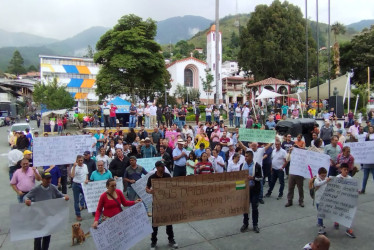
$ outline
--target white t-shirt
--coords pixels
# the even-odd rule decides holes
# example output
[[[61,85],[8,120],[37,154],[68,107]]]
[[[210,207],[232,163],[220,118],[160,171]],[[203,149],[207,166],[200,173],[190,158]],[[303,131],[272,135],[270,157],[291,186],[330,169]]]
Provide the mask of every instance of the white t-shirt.
[[[356,134],[356,136],[355,136],[359,143],[360,142],[364,142],[366,139],[367,133],[365,132],[362,133],[364,134]]]
[[[157,112],[157,107],[155,106],[151,106],[150,109],[150,115],[152,116],[156,116]]]
[[[208,107],[205,109],[206,115],[207,116],[211,116],[212,109]]]
[[[96,152],[96,145],[97,141],[96,137],[92,136],[91,139],[92,140],[91,145],[91,150],[89,151],[93,152]]]
[[[143,114],[143,110],[145,109],[141,108],[137,108],[138,116],[142,116]]]
[[[96,158],[96,162],[101,161],[105,162],[104,163],[104,167],[107,171],[108,170],[109,164],[109,157],[107,155],[101,156],[102,155],[97,155]]]
[[[249,113],[249,111],[250,111],[248,107],[245,107],[243,110],[243,117],[248,117]]]
[[[238,106],[235,110],[236,116],[237,117],[241,117],[241,110]]]
[[[253,161],[257,163],[262,167],[262,163],[265,150],[263,149],[265,148],[257,148],[257,151],[255,152],[251,149],[249,150],[253,152]]]
[[[222,164],[224,164],[224,161],[222,157],[218,155],[217,158],[213,157],[212,158],[212,165],[214,169],[214,170],[216,173],[220,173],[224,172],[224,166],[219,165],[218,162]]]
[[[144,114],[148,116],[150,115],[150,108],[144,108]]]
[[[78,164],[75,168],[75,174],[73,180],[73,182],[82,184],[83,183],[84,183],[89,172],[86,164],[81,165],[83,166],[78,166]],[[71,169],[71,173],[73,173],[73,168],[74,170],[73,166]]]
[[[284,149],[280,148],[277,152],[276,148],[272,153],[272,168],[276,170],[277,170],[281,169],[284,164],[286,159],[287,153]]]
[[[228,163],[227,173],[228,172],[232,172],[241,170],[240,169],[240,165],[243,163],[239,160],[236,164],[232,161]]]
[[[102,105],[101,107],[104,115],[110,115],[110,106],[108,105],[104,106],[106,105]]]

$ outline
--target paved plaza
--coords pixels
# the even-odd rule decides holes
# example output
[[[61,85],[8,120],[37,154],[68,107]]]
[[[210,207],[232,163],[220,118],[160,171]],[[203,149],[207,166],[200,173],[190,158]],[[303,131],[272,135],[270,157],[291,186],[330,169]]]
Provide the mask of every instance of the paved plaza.
[[[197,249],[201,250],[220,249],[259,249],[263,250],[274,249],[301,249],[308,242],[312,241],[318,231],[316,215],[316,210],[308,193],[307,180],[304,184],[305,202],[305,207],[301,208],[297,204],[298,193],[295,189],[295,196],[294,205],[285,209],[287,189],[287,183],[284,194],[284,198],[280,200],[276,199],[279,183],[275,186],[272,197],[265,199],[265,204],[259,206],[260,217],[259,224],[261,231],[258,235],[252,230],[245,233],[239,233],[242,225],[242,216],[238,216],[219,219],[200,221],[174,225],[175,239],[181,249]],[[334,230],[332,221],[325,220],[327,235],[331,242],[331,249],[363,249],[374,249],[373,233],[374,217],[374,184],[371,175],[365,194],[359,196],[359,202],[353,228],[357,238],[352,239],[345,235],[345,229],[341,226],[340,230]],[[0,249],[21,250],[33,249],[33,239],[14,242],[10,242],[10,229],[9,204],[17,202],[15,193],[9,185],[7,155],[9,148],[6,141],[7,127],[0,127],[0,134],[0,177],[0,205]],[[68,195],[72,198],[69,202],[70,208],[69,226],[57,234],[52,235],[50,249],[54,250],[65,249],[96,249],[91,236],[81,245],[71,246],[71,225],[75,220],[72,190],[68,189]],[[165,228],[160,226],[157,249],[169,249]],[[82,214],[82,228],[86,233],[93,222],[93,216],[85,210]],[[150,249],[150,235],[136,245],[131,249]],[[362,170],[354,178],[359,179],[360,185],[362,180]],[[267,184],[263,191],[267,192]]]

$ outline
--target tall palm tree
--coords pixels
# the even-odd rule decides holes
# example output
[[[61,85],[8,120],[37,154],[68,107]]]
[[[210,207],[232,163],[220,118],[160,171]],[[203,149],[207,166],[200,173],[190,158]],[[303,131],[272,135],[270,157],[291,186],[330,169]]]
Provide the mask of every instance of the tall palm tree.
[[[333,46],[333,50],[334,54],[333,55],[333,59],[335,67],[335,74],[337,78],[341,73],[340,72],[340,57],[339,44],[337,40],[337,36],[341,34],[345,34],[346,30],[345,26],[342,24],[338,22],[336,22],[331,26],[331,30],[334,34],[334,40],[335,42]]]

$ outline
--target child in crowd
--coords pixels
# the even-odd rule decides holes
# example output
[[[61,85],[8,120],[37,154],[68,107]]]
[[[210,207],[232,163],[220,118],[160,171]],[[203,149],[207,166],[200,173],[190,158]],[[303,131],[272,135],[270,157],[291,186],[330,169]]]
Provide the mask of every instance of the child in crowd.
[[[327,170],[323,167],[321,167],[318,171],[318,175],[316,179],[314,180],[315,194],[315,200],[317,209],[318,209],[320,201],[320,200],[327,185],[331,178],[326,178],[327,176]],[[322,218],[318,218],[319,231],[318,234],[326,234],[325,230],[324,229],[323,220]]]

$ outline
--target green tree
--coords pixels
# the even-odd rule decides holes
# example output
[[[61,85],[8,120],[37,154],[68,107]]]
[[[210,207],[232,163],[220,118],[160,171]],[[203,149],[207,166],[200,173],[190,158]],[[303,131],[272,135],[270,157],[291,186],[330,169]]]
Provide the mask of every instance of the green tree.
[[[71,108],[75,105],[75,101],[68,91],[67,92],[66,87],[62,86],[58,86],[56,77],[52,82],[46,84],[38,82],[38,83],[34,85],[33,99],[38,105],[42,104],[46,105],[47,109],[52,110],[64,109],[67,108],[67,109]]]
[[[238,56],[238,60],[240,67],[246,71],[254,74],[256,81],[271,77],[282,79],[295,79],[304,80],[306,76],[306,67],[305,52],[306,48],[305,39],[305,20],[299,7],[290,4],[286,1],[282,3],[278,0],[275,0],[270,6],[264,5],[257,5],[255,10],[251,15],[246,27],[241,29],[240,44],[240,50]],[[309,30],[309,51],[309,74],[313,74],[316,63],[316,45]]]
[[[201,80],[203,85],[203,89],[206,94],[207,94],[208,98],[208,104],[209,102],[209,97],[213,90],[213,88],[212,84],[214,80],[214,79],[213,75],[212,75],[210,70],[206,69],[205,72],[206,72],[206,76],[204,80],[204,78],[200,77]]]
[[[335,22],[335,23],[331,25],[331,31],[333,32],[334,36],[334,41],[337,42],[337,36],[341,34],[345,34],[346,33],[346,29],[344,25],[338,22]]]
[[[88,58],[93,58],[95,53],[94,50],[91,45],[88,45],[86,51],[86,55],[82,56]]]
[[[173,53],[175,54],[175,55],[179,53],[180,54],[183,56],[188,57],[190,57],[190,53],[195,49],[195,46],[192,44],[191,44],[184,40],[180,40],[182,41],[178,41],[175,45]]]
[[[33,66],[35,65],[30,65],[28,69],[27,68],[27,72],[34,72],[38,71],[37,67]]]
[[[24,60],[21,54],[18,50],[15,50],[13,54],[13,56],[9,62],[8,69],[7,68],[8,73],[14,74],[18,76],[18,75],[26,73],[26,69],[24,67]]]
[[[364,31],[354,37],[350,42],[343,44],[340,49],[341,53],[341,63],[342,71],[345,72],[349,71],[353,69],[354,72],[353,81],[358,84],[362,84],[367,83],[367,67],[371,67],[370,70],[371,70],[370,75],[373,76],[374,74],[374,51],[373,47],[374,41],[374,25],[371,28]]]
[[[115,95],[126,94],[131,96],[134,102],[136,96],[143,100],[145,104],[146,102],[159,92],[164,92],[165,86],[170,86],[170,76],[165,68],[164,59],[160,52],[161,48],[159,44],[154,41],[156,33],[156,23],[151,18],[144,21],[140,17],[133,15],[127,15],[122,17],[114,27],[108,31],[101,37],[96,46],[97,51],[94,56],[94,61],[102,65],[96,80],[97,86],[96,92],[100,99],[102,99],[110,95]]]

